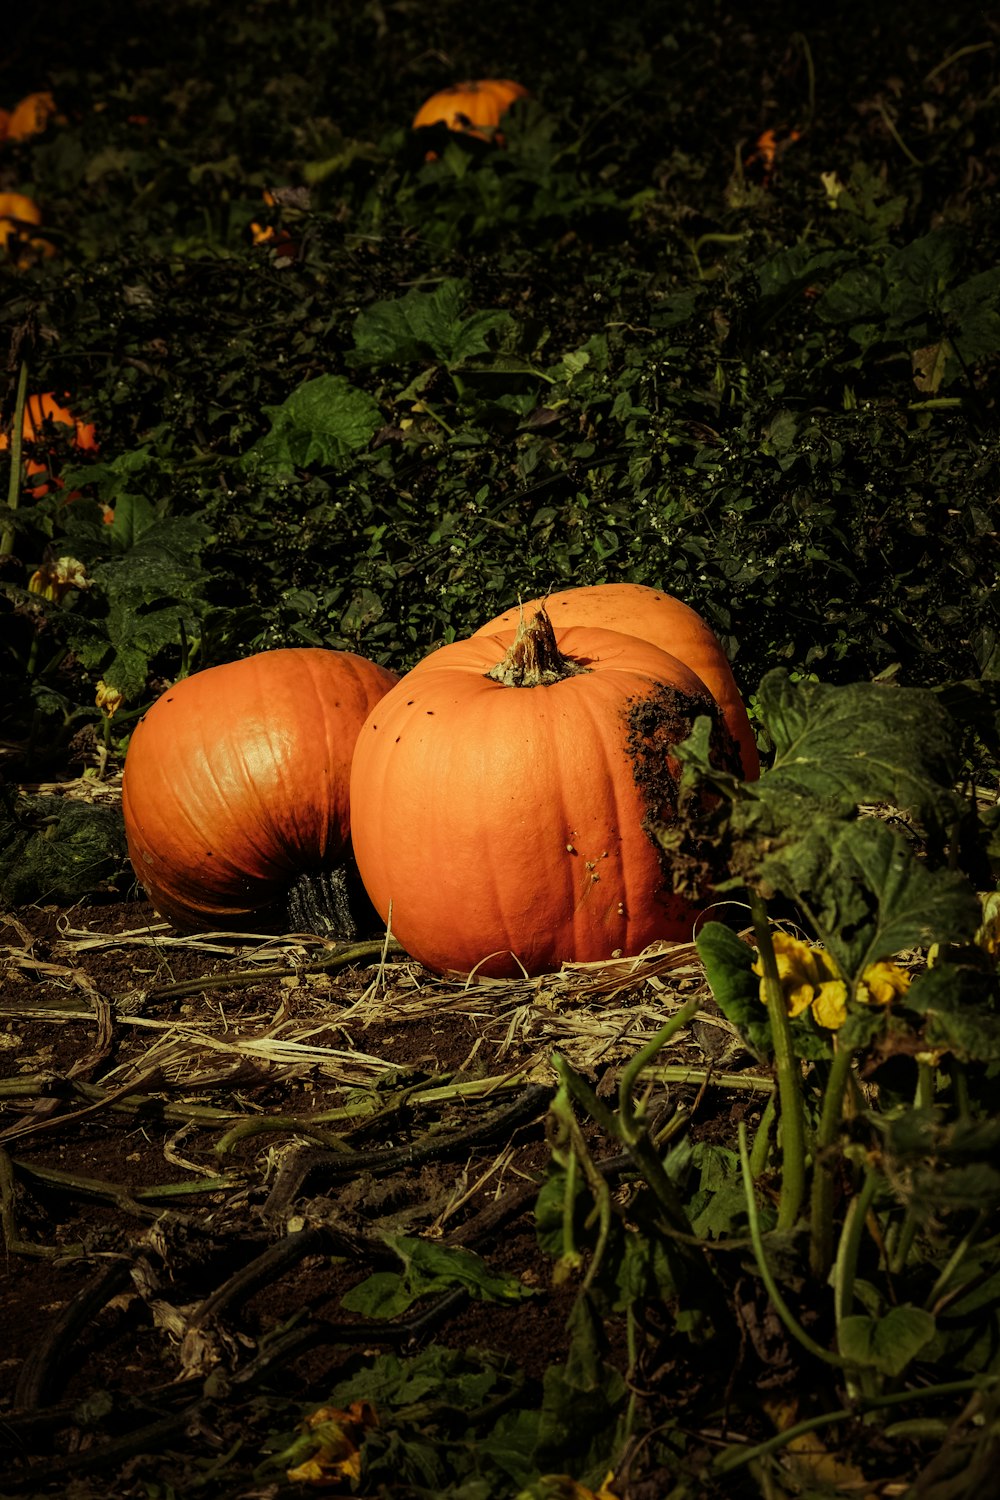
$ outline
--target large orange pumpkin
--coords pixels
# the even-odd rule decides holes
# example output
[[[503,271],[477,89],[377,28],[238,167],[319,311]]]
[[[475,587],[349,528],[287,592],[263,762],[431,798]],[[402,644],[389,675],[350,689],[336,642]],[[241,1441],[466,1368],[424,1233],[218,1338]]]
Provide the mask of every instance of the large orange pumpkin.
[[[29,443],[40,442],[44,436],[46,424],[68,428],[72,431],[71,443],[82,451],[96,451],[98,447],[95,426],[76,417],[50,392],[28,398],[25,404],[22,425],[22,440]],[[46,463],[29,457],[24,460],[26,473],[30,475],[46,472],[50,466]],[[49,492],[49,485],[40,483],[27,491],[35,498],[40,498]],[[9,442],[7,433],[0,431],[0,451],[8,450]],[[77,498],[80,492],[75,492],[70,498]],[[56,478],[55,483],[59,487],[61,482]]]
[[[299,876],[329,870],[347,853],[350,839],[349,780],[351,758],[359,729],[373,706],[398,680],[398,675],[350,652],[289,647],[197,672],[164,692],[135,728],[126,754],[122,796],[129,855],[138,878],[154,906],[180,929],[236,926],[249,916],[280,907]]]
[[[597,626],[646,639],[679,659],[700,678],[720,707],[729,730],[739,746],[744,778],[755,780],[759,773],[759,758],[753,731],[727,658],[718,638],[696,611],[673,596],[647,586],[628,583],[609,583],[567,589],[510,609],[482,626],[475,634],[487,635],[516,626],[521,610],[527,618],[543,604],[556,629],[565,625]]]
[[[484,79],[463,81],[436,93],[423,104],[413,119],[413,129],[443,123],[452,131],[472,135],[479,139],[501,141],[496,129],[502,117],[516,100],[529,97],[529,90],[509,79]]]
[[[670,753],[701,713],[716,720],[716,752],[735,764],[737,752],[713,700],[695,673],[652,643],[599,628],[565,626],[554,631],[542,610],[526,627],[448,644],[419,663],[374,709],[357,740],[351,782],[351,814],[355,859],[371,901],[406,950],[432,971],[501,976],[550,972],[568,961],[595,961],[635,954],[655,940],[690,940],[698,907],[670,890],[665,856],[652,832],[675,817],[677,764]]]

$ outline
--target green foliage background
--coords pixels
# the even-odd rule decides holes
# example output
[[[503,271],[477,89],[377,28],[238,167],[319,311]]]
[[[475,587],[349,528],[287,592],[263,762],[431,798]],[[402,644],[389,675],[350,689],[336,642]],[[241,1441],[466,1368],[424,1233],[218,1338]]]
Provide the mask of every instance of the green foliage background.
[[[125,693],[112,742],[176,673],[286,643],[342,645],[401,668],[525,595],[609,578],[654,583],[701,609],[725,641],[747,694],[775,663],[834,682],[891,674],[916,686],[997,673],[997,373],[1000,350],[999,38],[980,7],[848,6],[806,17],[788,3],[748,10],[641,0],[616,14],[561,2],[507,17],[484,5],[259,0],[245,7],[192,0],[96,4],[21,11],[0,70],[0,105],[51,87],[63,116],[40,136],[0,149],[0,186],[35,196],[59,256],[23,270],[1,261],[0,341],[10,349],[4,416],[9,421],[20,357],[28,358],[31,391],[62,390],[99,431],[97,463],[63,461],[65,479],[116,510],[108,527],[93,503],[22,497],[3,575],[1,697],[14,740],[66,744],[74,727],[99,719],[93,696],[98,678]],[[536,96],[505,121],[506,150],[407,129],[422,99],[458,76],[516,76]],[[24,591],[45,553],[84,560],[93,586],[53,606]],[[298,248],[294,258],[253,242],[252,222],[286,230]],[[768,175],[754,142],[768,128],[785,144]]]

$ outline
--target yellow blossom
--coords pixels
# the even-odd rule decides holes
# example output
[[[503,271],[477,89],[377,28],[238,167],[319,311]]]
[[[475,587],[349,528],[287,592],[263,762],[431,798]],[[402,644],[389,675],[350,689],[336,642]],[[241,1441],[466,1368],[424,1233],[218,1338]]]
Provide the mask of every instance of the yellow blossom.
[[[90,588],[92,582],[87,575],[84,564],[74,558],[66,556],[53,561],[43,563],[30,578],[27,590],[59,604],[72,589],[85,590]]]
[[[863,1002],[884,1005],[890,1004],[895,997],[905,995],[910,983],[910,976],[896,965],[888,961],[880,961],[865,968],[857,992],[857,998]]]
[[[781,932],[774,932],[772,936],[778,975],[789,1016],[794,1018],[808,1011],[817,1024],[827,1030],[838,1030],[847,1018],[848,987],[830,953]],[[905,994],[910,982],[910,976],[892,962],[881,960],[865,968],[857,987],[856,998],[862,1003],[884,1005]],[[762,1004],[767,998],[762,959],[758,955],[751,970],[761,978],[759,993]]]
[[[102,678],[97,685],[95,700],[96,705],[111,719],[121,706],[123,699],[122,693],[116,689],[109,687]]]

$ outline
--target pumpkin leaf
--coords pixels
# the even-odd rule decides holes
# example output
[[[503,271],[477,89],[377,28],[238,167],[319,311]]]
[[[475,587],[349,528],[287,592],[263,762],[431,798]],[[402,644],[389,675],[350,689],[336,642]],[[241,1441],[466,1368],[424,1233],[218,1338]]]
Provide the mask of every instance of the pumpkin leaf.
[[[264,406],[263,411],[271,423],[271,429],[245,453],[242,462],[248,472],[270,471],[276,477],[292,477],[293,473],[314,463],[338,469],[367,445],[382,422],[381,411],[372,396],[354,387],[344,376],[327,374],[305,382],[292,392],[280,406]]]
[[[761,684],[759,704],[776,753],[758,782],[738,784],[710,765],[704,724],[676,752],[686,768],[682,804],[692,833],[699,814],[690,790],[705,784],[724,794],[716,813],[715,835],[736,875],[768,897],[779,894],[799,903],[847,978],[857,979],[866,965],[909,947],[972,938],[982,915],[972,883],[957,869],[936,868],[965,803],[950,785],[957,774],[956,727],[941,704],[927,691],[860,684],[837,687],[815,682],[794,682],[785,671],[771,671]],[[860,815],[864,804],[883,804],[909,812],[928,832],[928,848],[921,860],[900,828],[878,818]],[[711,932],[705,942],[724,994],[740,980],[725,972],[736,951]],[[684,845],[685,828],[668,830],[667,852]]]
[[[958,871],[929,869],[916,859],[904,835],[877,819],[867,818],[840,824],[819,817],[808,830],[799,831],[776,853],[765,853],[757,865],[760,879],[777,892],[806,901],[818,937],[833,954],[843,974],[857,979],[868,964],[911,947],[926,947],[935,942],[973,937],[980,919],[980,904],[969,882]]]
[[[900,1375],[924,1346],[933,1338],[936,1328],[934,1317],[921,1308],[907,1304],[891,1308],[884,1316],[851,1315],[842,1319],[838,1331],[840,1353],[853,1364],[891,1376]]]
[[[11,906],[47,901],[74,902],[99,889],[111,889],[119,883],[128,870],[121,809],[50,795],[24,796],[7,787],[0,790],[0,901]]]
[[[794,681],[784,669],[774,669],[762,679],[758,695],[760,710],[775,749],[774,761],[760,787],[765,799],[791,792],[834,805],[887,804],[910,813],[931,830],[961,809],[960,799],[949,792],[958,772],[954,724],[933,693],[920,689],[887,687],[868,682],[837,686],[808,680]]]
[[[522,1300],[535,1294],[515,1277],[494,1273],[480,1257],[462,1247],[448,1247],[415,1237],[385,1235],[385,1242],[401,1258],[403,1271],[377,1271],[347,1292],[342,1299],[343,1308],[374,1318],[391,1318],[403,1314],[417,1299],[461,1286],[480,1301],[507,1302]]]
[[[429,361],[453,368],[470,358],[490,351],[489,336],[499,331],[506,331],[514,326],[512,316],[505,311],[485,309],[462,316],[470,295],[469,283],[451,277],[429,292],[411,289],[403,297],[376,302],[359,314],[354,326],[355,350],[349,361],[356,365],[410,364]]]
[[[759,995],[760,979],[751,969],[757,955],[755,950],[724,924],[713,921],[705,924],[698,933],[696,943],[715,1001],[727,1019],[737,1026],[758,1057],[769,1055],[772,1049],[770,1025]]]

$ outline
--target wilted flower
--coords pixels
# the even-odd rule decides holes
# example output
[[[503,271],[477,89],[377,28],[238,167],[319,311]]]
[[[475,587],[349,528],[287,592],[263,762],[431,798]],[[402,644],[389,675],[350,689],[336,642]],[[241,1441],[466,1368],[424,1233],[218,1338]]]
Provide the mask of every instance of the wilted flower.
[[[59,604],[72,589],[85,590],[91,588],[91,581],[87,575],[84,564],[77,559],[66,556],[51,562],[43,563],[29,579],[28,590]]]
[[[798,1016],[809,1010],[818,1025],[828,1030],[837,1030],[843,1025],[847,1015],[848,988],[831,956],[823,949],[817,948],[781,932],[772,933],[778,975],[790,1018]],[[905,994],[910,981],[908,975],[896,965],[887,961],[880,961],[865,968],[857,988],[857,999],[864,1003],[887,1005],[896,997]],[[752,971],[761,977],[760,1000],[766,1004],[766,990],[762,960],[759,955],[752,966]]]
[[[120,691],[108,686],[102,678],[97,685],[95,700],[97,706],[111,719],[120,707],[123,701],[123,696]]]

